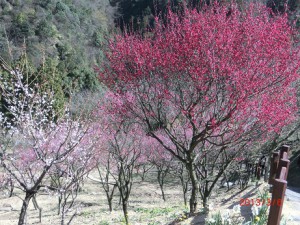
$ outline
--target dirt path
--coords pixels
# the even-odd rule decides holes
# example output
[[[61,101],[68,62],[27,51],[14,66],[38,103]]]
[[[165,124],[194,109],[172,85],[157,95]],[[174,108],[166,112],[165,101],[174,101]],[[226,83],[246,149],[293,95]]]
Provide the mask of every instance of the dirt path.
[[[262,190],[267,187],[267,183],[263,183],[258,186],[251,186],[244,190],[239,192],[235,189],[229,192],[225,193],[223,198],[220,202],[215,204],[215,208],[211,211],[214,213],[224,210],[228,209],[232,209],[234,206],[239,204],[241,198],[247,199],[246,198],[253,199],[257,198],[257,192]],[[292,190],[287,189],[286,193],[285,202],[284,202],[282,214],[287,221],[286,225],[300,225],[300,194]],[[179,225],[205,225],[205,215],[201,214],[194,217],[176,224]],[[241,206],[241,214],[245,219],[247,221],[251,219],[252,215],[251,208],[253,206]],[[215,198],[215,201],[219,199]],[[214,199],[211,199],[213,203]]]
[[[292,220],[288,222],[287,225],[300,225],[300,189],[298,189],[288,188],[286,191],[285,200],[283,208],[283,213],[286,217],[291,219]]]

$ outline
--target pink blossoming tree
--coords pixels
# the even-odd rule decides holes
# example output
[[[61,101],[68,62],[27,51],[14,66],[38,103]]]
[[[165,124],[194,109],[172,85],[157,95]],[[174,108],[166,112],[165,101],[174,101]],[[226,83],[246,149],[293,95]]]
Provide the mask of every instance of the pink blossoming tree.
[[[197,198],[199,187],[196,171],[197,164],[212,159],[225,163],[216,174],[222,173],[233,159],[242,151],[246,151],[248,144],[266,139],[293,120],[296,110],[295,88],[291,85],[298,77],[300,62],[299,48],[295,43],[295,31],[289,24],[286,15],[275,15],[261,5],[249,5],[243,12],[235,5],[228,7],[215,5],[199,12],[195,9],[186,9],[178,14],[169,11],[166,23],[156,17],[156,24],[150,35],[143,37],[132,34],[116,35],[110,43],[107,55],[108,62],[99,73],[100,78],[114,93],[111,112],[120,117],[134,119],[150,137],[156,140],[162,147],[185,165],[191,181],[190,213],[195,213],[197,206]]]
[[[142,143],[144,134],[140,127],[135,124],[130,120],[121,120],[113,114],[109,113],[111,108],[108,101],[101,106],[99,113],[100,116],[99,121],[99,137],[101,140],[101,146],[99,146],[98,169],[102,185],[106,193],[110,212],[112,209],[112,200],[115,189],[116,186],[120,195],[120,204],[121,202],[125,221],[126,224],[129,224],[128,209],[129,198],[132,190],[134,169],[138,163],[141,156],[142,150],[144,147]]]

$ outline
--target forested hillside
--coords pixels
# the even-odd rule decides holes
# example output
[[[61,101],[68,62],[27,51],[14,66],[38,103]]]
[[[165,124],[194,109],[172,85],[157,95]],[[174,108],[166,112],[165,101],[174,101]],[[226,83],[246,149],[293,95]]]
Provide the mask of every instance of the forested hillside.
[[[40,83],[46,84],[44,88],[53,90],[55,94],[55,108],[59,109],[72,94],[84,91],[94,91],[101,87],[94,69],[94,65],[100,65],[104,57],[105,42],[118,28],[143,31],[148,28],[154,26],[154,15],[163,16],[167,7],[171,7],[175,12],[184,6],[183,2],[176,0],[169,2],[165,0],[154,1],[150,0],[57,0],[0,0],[0,52],[1,60],[12,66],[17,64],[22,71],[26,70],[30,73],[29,82],[33,85]],[[276,12],[284,12],[284,2],[280,0],[270,1],[266,4]],[[288,4],[292,20],[296,18],[298,6],[297,1],[291,0]],[[200,8],[205,2],[197,0],[189,0],[185,4]],[[5,104],[2,102],[0,107],[2,112]],[[212,1],[206,1],[207,4],[212,4]],[[240,5],[245,1],[240,1]]]
[[[171,7],[173,10],[177,10],[184,5],[187,5],[192,7],[196,7],[199,9],[208,5],[214,4],[216,2],[230,2],[230,0],[221,1],[219,0],[188,0],[184,1],[178,0],[174,0],[170,1],[166,0],[111,0],[111,4],[116,7],[118,7],[118,14],[116,18],[115,23],[123,29],[125,25],[128,29],[141,30],[153,25],[154,19],[154,15],[161,15],[165,13],[167,7]],[[259,1],[265,3],[269,7],[276,13],[283,13],[287,7],[293,21],[299,13],[299,1],[295,0],[283,1],[285,0],[268,0],[266,1]],[[251,0],[237,0],[238,4],[242,5],[245,3],[251,2]]]
[[[26,51],[27,56],[33,67],[37,67],[46,59],[51,66],[56,68],[61,74],[65,86],[70,86],[72,82],[77,81],[76,88],[81,89],[94,89],[97,85],[97,80],[92,66],[98,63],[102,57],[101,45],[103,44],[104,38],[114,27],[113,22],[116,11],[110,4],[108,0],[91,0],[87,1],[75,0],[0,0],[0,17],[1,21],[0,30],[0,48],[1,56],[7,62],[12,63],[19,59],[21,54]]]

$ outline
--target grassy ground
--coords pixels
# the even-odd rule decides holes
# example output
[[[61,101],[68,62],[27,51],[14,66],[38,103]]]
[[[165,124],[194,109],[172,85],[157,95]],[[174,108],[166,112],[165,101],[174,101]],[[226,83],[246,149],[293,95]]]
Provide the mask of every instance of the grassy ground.
[[[176,179],[170,176],[168,177],[165,190],[167,200],[165,203],[162,199],[160,190],[155,178],[154,174],[148,176],[143,183],[140,177],[135,177],[131,196],[129,200],[129,218],[131,224],[137,224],[154,225],[165,224],[179,217],[183,212],[188,210],[184,207],[180,186]],[[78,215],[71,224],[86,224],[95,225],[118,224],[124,224],[122,209],[118,202],[118,191],[113,201],[113,213],[109,212],[105,194],[100,184],[87,178],[83,189],[79,194],[77,201],[81,203],[80,211]],[[60,224],[59,216],[56,215],[58,210],[57,204],[58,200],[57,196],[50,196],[46,193],[40,193],[37,197],[37,202],[43,209],[42,223],[39,223],[38,211],[34,209],[33,203],[30,202],[27,220],[27,224],[38,224],[49,225]],[[5,192],[0,192],[0,225],[10,225],[17,224],[19,213],[21,208],[23,193],[17,190],[12,198],[9,198]],[[92,176],[98,176],[95,172]]]
[[[188,211],[183,202],[181,187],[179,184],[179,180],[168,175],[165,190],[167,201],[163,201],[159,187],[157,183],[155,173],[151,173],[146,176],[146,180],[142,182],[140,176],[135,176],[132,190],[132,194],[129,201],[129,216],[130,224],[135,225],[148,225],[177,224],[185,225],[190,224],[199,225],[204,224],[205,217],[206,215],[200,212],[197,216],[186,219],[184,213]],[[84,186],[78,197],[77,202],[81,204],[80,210],[78,216],[73,220],[72,224],[77,225],[87,224],[92,225],[119,225],[124,224],[123,214],[121,207],[118,203],[119,200],[117,192],[113,202],[113,212],[109,213],[105,193],[97,182],[87,178]],[[260,190],[267,185],[261,182],[257,187],[256,182],[252,182],[247,189],[240,191],[237,186],[228,191],[224,188],[216,190],[211,197],[209,202],[213,204],[213,213],[227,209],[232,209],[234,205],[238,205],[241,198],[256,198],[258,190]],[[34,209],[32,202],[30,203],[27,220],[27,224],[32,224],[55,225],[60,224],[60,218],[57,214],[58,208],[57,203],[58,201],[57,196],[52,196],[45,193],[40,193],[37,197],[38,204],[43,208],[42,223],[39,223],[38,211]],[[0,192],[0,225],[12,225],[17,224],[19,214],[22,202],[23,193],[16,190],[14,196],[9,198],[5,192]],[[293,206],[296,202],[286,201],[284,205],[284,213],[287,217],[293,213]],[[242,207],[242,216],[249,220],[251,217],[251,207]],[[97,178],[96,171],[90,175]],[[291,222],[287,225],[300,225]]]

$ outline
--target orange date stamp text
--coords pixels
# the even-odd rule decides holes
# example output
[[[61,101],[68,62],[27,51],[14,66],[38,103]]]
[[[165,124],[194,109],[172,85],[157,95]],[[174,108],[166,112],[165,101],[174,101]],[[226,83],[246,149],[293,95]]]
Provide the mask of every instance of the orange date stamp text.
[[[275,199],[267,198],[269,199],[252,198],[241,198],[240,201],[240,206],[260,206],[264,205],[271,206],[281,206],[283,202],[282,203],[282,199]]]

